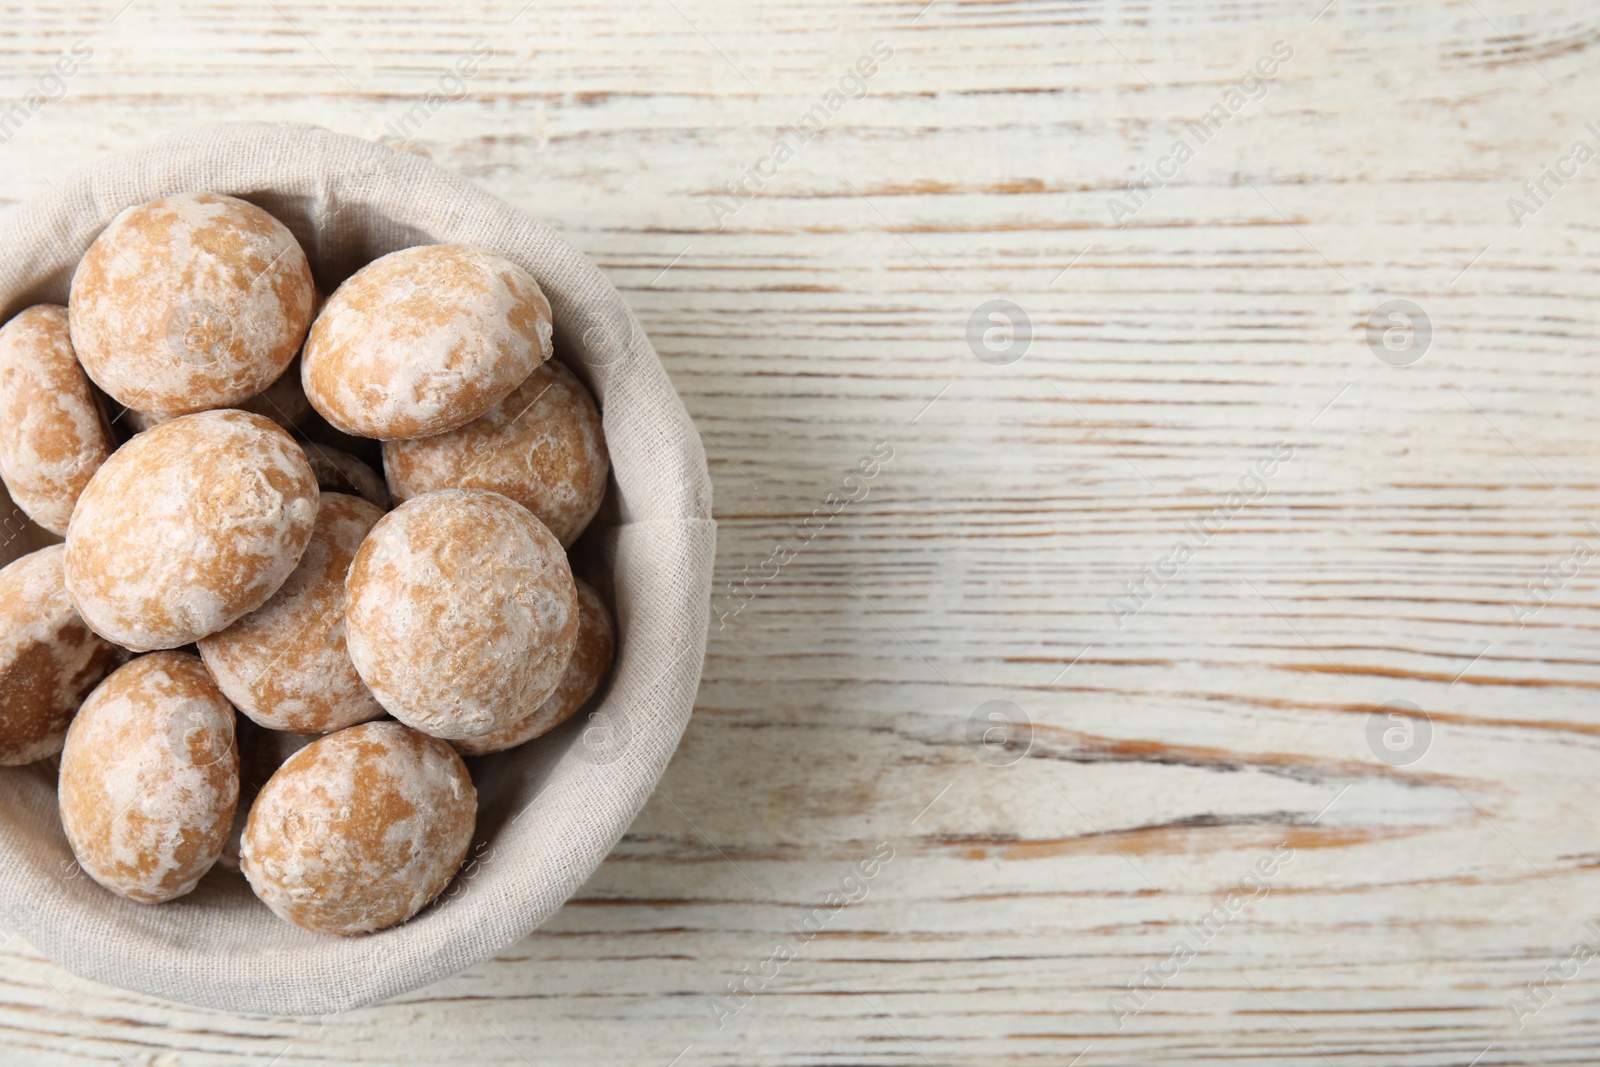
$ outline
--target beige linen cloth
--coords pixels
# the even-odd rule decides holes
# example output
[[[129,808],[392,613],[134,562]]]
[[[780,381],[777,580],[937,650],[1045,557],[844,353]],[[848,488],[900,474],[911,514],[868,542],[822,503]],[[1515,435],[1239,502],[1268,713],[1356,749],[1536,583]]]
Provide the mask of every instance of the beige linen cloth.
[[[616,669],[593,709],[538,743],[472,763],[480,800],[478,834],[467,869],[434,905],[406,924],[367,936],[340,938],[308,933],[277,918],[255,899],[243,877],[218,867],[187,897],[156,907],[122,900],[95,884],[76,867],[58,819],[53,765],[0,769],[0,922],[67,969],[97,981],[196,1005],[246,1013],[321,1015],[379,1001],[447,977],[519,940],[553,914],[607,855],[649,797],[690,718],[703,659],[714,548],[710,485],[701,441],[647,340],[602,272],[548,227],[420,157],[317,128],[260,123],[209,126],[89,169],[0,221],[0,323],[36,302],[65,303],[74,266],[97,234],[121,210],[171,193],[206,190],[240,196],[271,212],[297,234],[324,292],[377,256],[416,244],[458,242],[494,249],[536,276],[555,309],[556,352],[593,390],[603,410],[615,481],[592,538],[612,574],[620,637]],[[35,528],[20,529],[9,500],[0,499],[0,563],[50,539]]]

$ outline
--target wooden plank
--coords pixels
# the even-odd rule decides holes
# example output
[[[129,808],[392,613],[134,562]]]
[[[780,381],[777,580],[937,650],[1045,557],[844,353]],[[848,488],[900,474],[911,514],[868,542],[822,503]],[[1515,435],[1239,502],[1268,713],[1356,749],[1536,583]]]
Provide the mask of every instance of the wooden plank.
[[[393,1003],[324,1020],[253,1019],[174,1006],[73,978],[15,939],[0,950],[0,1035],[8,1062],[641,1064],[1588,1063],[1600,1032],[1593,964],[1546,986],[1548,1005],[1519,1019],[1506,1005],[1587,939],[1600,857],[1595,565],[1553,579],[1539,611],[1513,610],[1600,520],[1594,349],[1600,323],[1592,162],[1517,226],[1507,205],[1597,123],[1596,16],[1588,5],[1291,3],[1121,5],[1069,0],[737,4],[716,0],[568,5],[158,5],[141,0],[107,25],[116,5],[6,8],[0,97],[18,97],[78,38],[95,56],[0,152],[0,211],[40,192],[60,172],[205,120],[290,119],[380,138],[480,39],[497,51],[412,145],[561,229],[613,276],[638,312],[707,440],[720,523],[719,584],[753,574],[880,441],[894,458],[712,637],[697,715],[658,794],[609,862],[547,928],[467,973]],[[750,202],[719,221],[710,204],[878,40],[894,54]],[[713,998],[752,971],[884,841],[894,856],[721,1026]],[[1367,346],[1368,315],[1393,297],[1421,305],[1434,333],[1420,363],[1387,365]],[[994,298],[1020,305],[1035,333],[1024,359],[998,367],[974,357],[967,320]],[[1427,711],[1433,735],[1421,760],[1394,766],[1375,756],[1368,723],[1397,699]],[[1261,860],[1287,848],[1290,857],[1181,965],[1171,954]],[[1294,55],[1200,145],[1190,129],[1281,40]],[[1032,743],[996,752],[968,741],[974,714],[999,699],[1027,715]],[[1183,136],[1194,155],[1120,226],[1109,203]],[[1112,603],[1186,538],[1193,555],[1132,614]],[[1237,509],[1227,495],[1279,443],[1293,451]],[[1189,526],[1226,510],[1203,540]]]

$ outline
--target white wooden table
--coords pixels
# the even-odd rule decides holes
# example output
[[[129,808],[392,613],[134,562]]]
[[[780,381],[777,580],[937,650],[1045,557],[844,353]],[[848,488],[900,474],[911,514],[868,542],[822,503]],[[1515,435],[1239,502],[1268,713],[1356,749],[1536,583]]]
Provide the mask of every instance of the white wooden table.
[[[1096,3],[1095,0],[750,3],[742,0],[263,5],[134,1],[0,13],[0,91],[58,95],[50,69],[77,41],[92,51],[63,94],[8,131],[0,126],[0,211],[43,190],[56,175],[152,138],[224,117],[298,120],[417,148],[561,229],[629,296],[702,430],[716,483],[720,581],[743,584],[712,639],[696,716],[657,797],[584,891],[545,928],[492,961],[400,1001],[323,1021],[238,1017],[162,1003],[74,978],[18,939],[0,949],[0,1061],[10,1064],[1479,1064],[1600,1062],[1600,963],[1570,959],[1574,942],[1600,944],[1600,160],[1579,164],[1574,141],[1600,152],[1600,16],[1591,2]],[[827,107],[827,94],[880,42],[863,94]],[[777,160],[772,144],[808,111],[824,129]],[[1009,300],[1032,327],[1027,341],[979,306]],[[494,51],[459,85],[444,76],[481,41]],[[844,480],[861,457],[892,449],[871,479]],[[1368,317],[1389,300],[1408,300],[1427,317]]]

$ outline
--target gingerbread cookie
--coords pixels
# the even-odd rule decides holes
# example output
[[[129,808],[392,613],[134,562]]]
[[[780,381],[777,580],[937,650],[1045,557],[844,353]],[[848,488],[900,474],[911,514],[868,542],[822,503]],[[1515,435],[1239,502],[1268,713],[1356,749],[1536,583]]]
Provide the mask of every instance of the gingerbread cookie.
[[[61,820],[79,865],[98,883],[128,899],[149,903],[170,900],[190,892],[218,857],[234,816],[238,793],[238,765],[233,711],[197,657],[170,651],[138,657],[110,675],[90,695],[70,726],[62,753],[59,786]]]
[[[295,568],[310,538],[320,493],[305,454],[285,432],[264,418],[232,409],[183,416],[140,434],[113,454],[84,489],[66,534],[66,588],[80,614],[100,635],[134,650],[179,647],[217,631],[266,602]]]
[[[74,351],[69,334],[67,308],[39,304],[23,312],[0,328],[0,471],[15,503],[41,526],[58,535],[64,534],[79,493],[115,448],[114,439]]]
[[[0,767],[27,764],[59,752],[71,720],[92,688],[124,661],[124,652],[91,631],[72,606],[63,585],[64,546],[56,545],[33,552],[0,569]]]
[[[316,295],[307,259],[291,232],[265,211],[240,199],[213,193],[178,194],[122,211],[91,245],[74,274],[69,302],[72,341],[89,377],[120,403],[143,413],[171,416],[238,405],[266,389],[286,370],[307,334]]]
[[[346,634],[351,659],[378,701],[399,720],[435,736],[456,739],[484,736],[511,725],[544,702],[560,683],[576,644],[579,614],[576,589],[564,551],[553,535],[526,509],[500,494],[479,490],[444,490],[414,498],[381,519],[356,554],[347,579]]]
[[[502,256],[464,245],[434,245],[404,249],[378,259],[353,275],[330,297],[309,333],[303,360],[303,387],[311,403],[336,429],[360,436],[384,439],[423,437],[464,426],[494,406],[550,356],[553,330],[550,306],[532,275]]]
[[[408,920],[439,895],[454,876],[472,842],[477,810],[476,790],[462,760],[449,745],[393,721],[367,723],[320,738],[288,758],[260,791],[248,818],[241,849],[241,867],[256,894],[279,916],[306,929],[343,936],[374,931]]]
[[[556,360],[545,362],[493,409],[457,430],[419,439],[386,441],[383,446],[384,471],[395,500],[401,503],[421,493],[443,488],[481,488],[501,493],[523,505],[548,526],[565,547],[573,543],[599,510],[607,485],[609,462],[600,416],[588,392],[571,371]]]

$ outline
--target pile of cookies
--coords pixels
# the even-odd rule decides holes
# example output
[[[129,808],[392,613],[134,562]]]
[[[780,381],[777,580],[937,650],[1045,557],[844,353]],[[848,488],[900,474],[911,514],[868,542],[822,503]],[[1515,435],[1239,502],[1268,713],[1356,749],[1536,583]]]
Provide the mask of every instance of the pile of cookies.
[[[599,510],[610,470],[599,413],[584,385],[553,356],[551,307],[530,273],[496,253],[457,244],[407,248],[369,263],[322,300],[297,238],[266,210],[231,196],[194,192],[126,209],[96,239],[75,270],[67,306],[31,306],[0,327],[0,473],[13,500],[39,525],[65,539],[0,569],[0,765],[59,758],[60,821],[79,864],[97,883],[130,900],[163,903],[188,893],[217,862],[238,869],[273,912],[305,928],[342,935],[374,931],[409,919],[455,878],[475,835],[478,796],[466,761],[538,739],[572,716],[599,689],[615,655],[615,624],[598,591],[574,577],[567,551]]]

